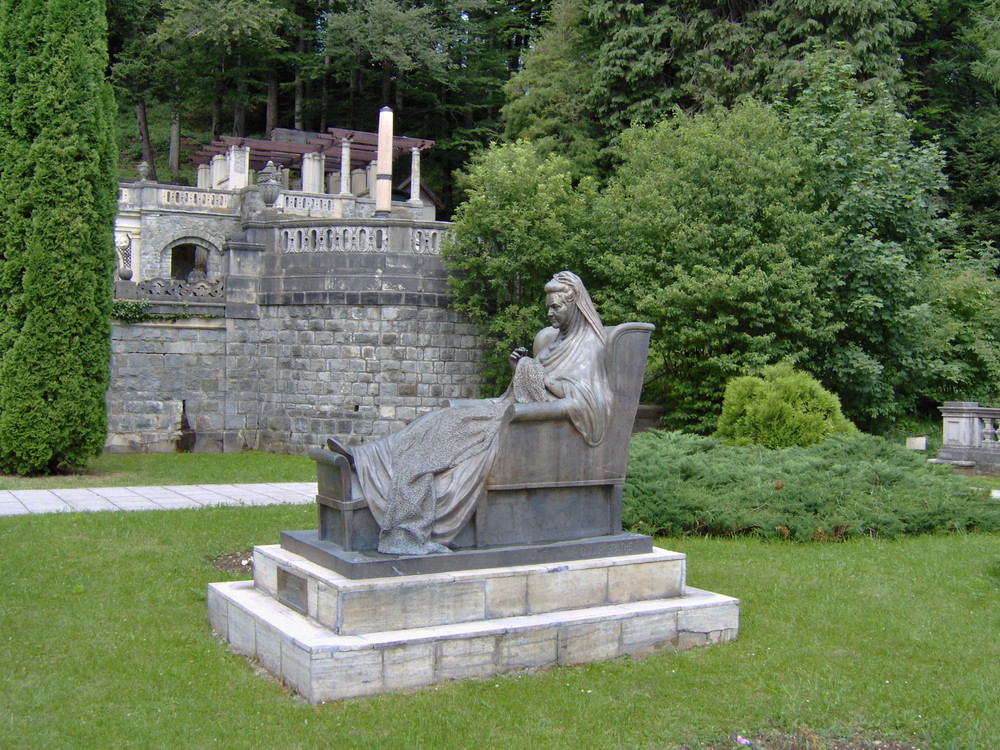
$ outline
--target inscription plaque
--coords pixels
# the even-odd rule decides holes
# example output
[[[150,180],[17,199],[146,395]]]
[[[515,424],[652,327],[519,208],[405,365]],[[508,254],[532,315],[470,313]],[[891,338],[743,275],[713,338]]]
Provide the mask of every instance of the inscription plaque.
[[[277,597],[278,601],[303,615],[308,615],[307,600],[307,582],[305,578],[294,574],[282,568],[277,569]]]

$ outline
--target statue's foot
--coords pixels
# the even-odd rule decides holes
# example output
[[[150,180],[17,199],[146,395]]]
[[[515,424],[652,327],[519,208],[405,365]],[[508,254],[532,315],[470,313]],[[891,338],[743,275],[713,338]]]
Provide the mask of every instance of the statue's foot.
[[[355,469],[355,464],[353,455],[350,450],[334,439],[330,438],[326,440],[328,448],[333,452],[345,457],[350,465],[351,469]]]

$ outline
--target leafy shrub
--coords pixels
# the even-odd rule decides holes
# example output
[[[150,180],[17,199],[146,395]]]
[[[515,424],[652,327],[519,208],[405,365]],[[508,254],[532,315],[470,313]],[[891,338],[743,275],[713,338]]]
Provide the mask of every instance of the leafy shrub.
[[[651,128],[634,128],[622,134],[619,146],[621,164],[595,204],[595,261],[586,272],[594,300],[606,321],[643,320],[657,325],[650,347],[643,398],[665,407],[664,424],[711,433],[716,427],[722,395],[729,379],[781,361],[813,361],[834,343],[838,325],[819,286],[831,262],[827,252],[838,240],[825,226],[825,212],[803,172],[808,146],[798,144],[773,108],[750,100],[736,107],[693,116],[678,112]]]
[[[588,178],[574,185],[573,168],[569,161],[555,154],[543,155],[535,145],[519,143],[491,148],[473,160],[461,182],[467,198],[456,213],[455,240],[442,249],[449,266],[449,286],[454,308],[467,314],[482,334],[484,395],[496,395],[504,391],[510,376],[509,353],[518,346],[529,346],[535,333],[546,325],[544,284],[556,273],[566,269],[580,271],[589,245],[586,235],[596,185]]]
[[[802,372],[797,372],[789,365],[776,365],[764,368],[762,377],[746,376],[735,378],[726,387],[722,410],[715,435],[737,445],[756,444],[769,448],[813,445],[831,434],[856,432],[854,425],[842,415],[839,398],[825,389],[814,377]]]
[[[624,489],[623,526],[642,533],[669,535],[689,534],[731,536],[743,534],[804,540],[833,540],[860,535],[887,537],[939,531],[1000,529],[1000,503],[987,493],[974,491],[948,467],[929,465],[923,457],[885,439],[859,433],[833,435],[817,445],[774,450],[753,446],[727,446],[718,439],[682,433],[653,431],[636,435],[631,443],[629,473]]]

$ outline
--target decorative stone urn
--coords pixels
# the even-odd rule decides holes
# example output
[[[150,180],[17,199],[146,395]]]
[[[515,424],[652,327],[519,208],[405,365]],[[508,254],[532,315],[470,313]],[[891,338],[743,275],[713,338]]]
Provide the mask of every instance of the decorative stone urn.
[[[273,207],[281,191],[282,186],[278,178],[279,173],[277,168],[272,161],[268,161],[265,167],[258,175],[257,188],[263,202],[268,208]]]

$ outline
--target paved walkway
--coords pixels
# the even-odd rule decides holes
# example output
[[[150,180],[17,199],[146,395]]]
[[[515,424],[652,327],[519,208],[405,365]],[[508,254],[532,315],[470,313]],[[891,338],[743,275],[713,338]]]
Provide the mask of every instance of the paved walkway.
[[[0,516],[7,515],[88,511],[162,510],[216,506],[256,506],[276,504],[306,504],[315,502],[317,487],[315,482],[294,483],[215,485],[198,485],[61,489],[51,490],[18,490],[0,491]]]

